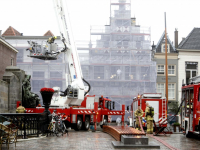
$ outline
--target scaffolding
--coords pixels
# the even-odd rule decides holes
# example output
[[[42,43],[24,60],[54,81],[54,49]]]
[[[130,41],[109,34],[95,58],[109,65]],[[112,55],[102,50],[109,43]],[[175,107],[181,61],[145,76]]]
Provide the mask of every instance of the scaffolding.
[[[116,109],[120,109],[122,104],[130,105],[134,97],[135,97],[139,94],[146,93],[156,93],[156,80],[157,76],[156,69],[156,62],[152,61],[151,57],[151,32],[150,27],[143,27],[139,25],[136,25],[136,18],[131,18],[131,0],[110,0],[110,25],[100,26],[92,26],[90,32],[91,38],[89,44],[77,45],[78,50],[88,50],[88,53],[82,54],[81,52],[79,55],[81,62],[82,66],[83,76],[91,83],[91,88],[90,95],[95,95],[99,96],[103,95],[107,97],[116,102]],[[86,61],[83,61],[86,55],[90,58]]]

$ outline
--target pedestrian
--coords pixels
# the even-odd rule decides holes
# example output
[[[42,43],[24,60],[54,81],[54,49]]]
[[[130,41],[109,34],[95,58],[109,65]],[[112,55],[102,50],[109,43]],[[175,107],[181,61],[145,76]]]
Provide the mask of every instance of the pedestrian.
[[[138,106],[138,109],[134,113],[136,118],[136,128],[138,128],[140,130],[142,129],[140,128],[139,118],[140,118],[140,120],[142,124],[142,116],[143,116],[143,110],[140,108],[140,106]],[[138,118],[138,117],[140,117]]]
[[[117,71],[117,79],[120,79],[121,70],[119,68]]]
[[[153,134],[153,127],[154,113],[154,108],[150,106],[148,102],[146,104],[145,115],[145,119],[147,122],[147,134]]]
[[[22,105],[20,101],[19,106],[16,110],[16,113],[25,113],[26,111],[24,107]]]
[[[130,116],[128,116],[127,121],[127,126],[130,126]]]

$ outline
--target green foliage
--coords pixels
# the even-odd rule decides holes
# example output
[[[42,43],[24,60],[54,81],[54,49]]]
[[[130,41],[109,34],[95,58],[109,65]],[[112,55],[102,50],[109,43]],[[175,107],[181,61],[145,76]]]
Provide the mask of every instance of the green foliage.
[[[177,122],[173,123],[174,126],[178,126],[181,125]]]
[[[168,112],[175,113],[177,113],[179,107],[179,103],[176,101],[174,102],[169,102],[168,105]],[[180,111],[181,110],[179,110],[178,115]]]

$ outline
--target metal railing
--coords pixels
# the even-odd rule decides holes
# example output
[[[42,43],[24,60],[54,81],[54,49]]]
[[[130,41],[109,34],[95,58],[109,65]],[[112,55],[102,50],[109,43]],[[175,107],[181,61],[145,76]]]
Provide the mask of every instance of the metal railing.
[[[39,136],[39,134],[41,130],[41,125],[45,119],[42,114],[38,113],[34,113],[30,114],[26,113],[9,113],[2,113],[1,115],[9,119],[7,120],[11,122],[11,124],[14,124],[18,129],[17,136],[22,136],[23,138],[27,138],[27,136],[31,135],[35,135]]]

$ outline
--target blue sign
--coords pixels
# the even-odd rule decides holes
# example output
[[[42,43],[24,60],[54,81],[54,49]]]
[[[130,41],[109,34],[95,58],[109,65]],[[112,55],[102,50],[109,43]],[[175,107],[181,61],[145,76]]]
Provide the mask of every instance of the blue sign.
[[[74,75],[74,79],[76,79],[76,75]]]

